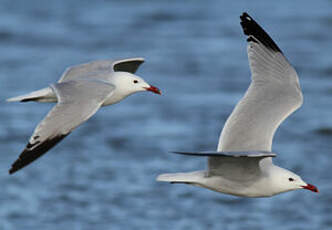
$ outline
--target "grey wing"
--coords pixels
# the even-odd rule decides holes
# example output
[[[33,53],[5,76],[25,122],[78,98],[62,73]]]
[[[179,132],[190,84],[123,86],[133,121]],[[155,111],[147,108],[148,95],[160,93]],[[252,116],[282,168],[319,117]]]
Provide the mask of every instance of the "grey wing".
[[[179,154],[182,155],[197,156],[216,157],[236,157],[234,158],[243,157],[253,158],[256,157],[275,157],[276,155],[275,153],[262,151],[262,152],[251,151],[245,152],[246,151],[238,152],[224,152],[212,151],[192,152],[186,152],[174,151],[173,153]]]
[[[261,169],[267,165],[272,164],[271,157],[275,157],[277,155],[275,153],[262,151],[262,152],[255,151],[245,152],[221,152],[215,151],[193,152],[180,152],[178,151],[173,153],[184,155],[204,157],[208,157],[208,165],[207,176],[212,176],[217,175],[227,179],[241,181],[247,181],[258,176],[262,173]]]
[[[110,60],[99,60],[74,66],[68,67],[62,75],[58,82],[62,82],[90,76],[97,77],[95,75],[102,76],[108,73],[120,71],[125,72],[135,73],[140,65],[144,62],[144,58],[128,58],[130,59]]]
[[[258,155],[254,154],[254,156],[231,157],[229,156],[223,157],[225,156],[214,156],[208,157],[208,171],[207,169],[208,176],[215,176],[213,175],[221,176],[226,179],[234,181],[250,181],[250,180],[261,176],[263,172],[262,167],[272,166],[272,158],[270,157],[276,156],[271,154],[264,154]]]
[[[58,102],[42,121],[38,124],[26,147],[20,155],[18,159],[13,163],[9,173],[11,174],[31,163],[45,153],[70,133],[71,131],[91,117],[100,107],[105,99],[113,92],[115,86],[99,81],[90,81],[85,80],[81,81],[70,81],[56,84],[51,86],[55,93],[58,99]]]
[[[247,91],[244,96],[239,102],[226,122],[220,136],[218,147],[218,151],[271,151],[273,137],[276,130],[282,121],[288,117],[294,111],[302,105],[302,95],[297,74],[293,67],[291,66],[278,47],[270,37],[248,14],[244,13],[241,17],[241,25],[245,34],[248,36],[248,55],[252,76],[252,81]]]

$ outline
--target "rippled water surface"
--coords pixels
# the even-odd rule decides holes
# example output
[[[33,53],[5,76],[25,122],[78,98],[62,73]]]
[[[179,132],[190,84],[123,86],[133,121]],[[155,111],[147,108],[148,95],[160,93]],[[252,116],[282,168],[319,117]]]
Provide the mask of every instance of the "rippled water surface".
[[[263,4],[259,1],[151,1],[145,0],[99,1],[20,1],[2,0],[0,6],[0,106],[0,182],[0,230],[113,229],[224,229],[229,230],[256,229],[332,229],[332,102],[332,1],[275,1]],[[197,170],[205,167],[205,159],[171,155],[168,151],[186,149],[211,150],[216,148],[219,133],[227,117],[248,86],[250,79],[246,50],[246,43],[239,24],[239,15],[247,10],[272,36],[298,71],[304,95],[304,105],[281,125],[275,136],[273,150],[279,154],[275,162],[300,174],[305,180],[318,186],[321,192],[317,194],[306,191],[296,191],[269,198],[254,199],[238,198],[195,187],[154,182],[158,173]],[[146,63],[139,69],[138,74],[163,90],[163,96],[146,93],[137,94],[116,105],[103,108],[93,117],[42,158],[13,176],[7,174],[8,168],[25,146],[34,128],[52,106],[48,104],[27,103],[23,104],[3,102],[6,98],[36,90],[56,81],[67,66],[97,59],[132,57],[146,57]]]

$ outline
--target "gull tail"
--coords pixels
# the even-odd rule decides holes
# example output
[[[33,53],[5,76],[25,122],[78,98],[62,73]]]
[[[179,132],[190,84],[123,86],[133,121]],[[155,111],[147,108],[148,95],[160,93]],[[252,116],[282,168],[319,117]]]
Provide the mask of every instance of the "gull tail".
[[[5,101],[9,102],[26,102],[30,101],[43,102],[57,102],[57,98],[51,87],[47,87],[40,90],[34,91],[28,94],[23,95],[10,98]]]
[[[194,171],[196,172],[180,173],[175,173],[163,174],[159,175],[156,179],[158,181],[174,183],[196,184],[200,181],[205,177],[205,171]]]

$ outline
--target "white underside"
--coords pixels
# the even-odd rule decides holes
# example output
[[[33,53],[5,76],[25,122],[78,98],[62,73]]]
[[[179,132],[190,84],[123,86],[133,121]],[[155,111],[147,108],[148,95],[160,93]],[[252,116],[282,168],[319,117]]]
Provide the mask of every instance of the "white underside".
[[[278,194],[271,191],[269,192],[267,188],[266,190],[266,184],[258,182],[256,183],[246,183],[242,181],[241,183],[236,183],[238,182],[228,180],[219,176],[215,176],[209,177],[206,171],[193,171],[195,172],[180,173],[176,173],[162,174],[157,177],[157,181],[176,183],[190,184],[196,186],[212,190],[217,192],[231,195],[235,196],[246,197],[268,197]],[[262,188],[262,186],[265,187],[265,189]]]

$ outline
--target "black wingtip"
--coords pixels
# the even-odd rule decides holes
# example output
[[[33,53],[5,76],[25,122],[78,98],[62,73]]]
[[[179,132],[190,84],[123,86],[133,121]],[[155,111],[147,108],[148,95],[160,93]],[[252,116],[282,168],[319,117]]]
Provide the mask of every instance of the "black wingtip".
[[[9,171],[10,175],[23,168],[44,154],[69,134],[65,134],[67,135],[63,135],[57,136],[51,139],[49,139],[41,143],[37,142],[33,144],[28,143],[26,147],[19,157],[12,165]],[[32,147],[37,146],[34,148]]]
[[[120,72],[127,72],[135,74],[140,65],[144,63],[144,59],[136,60],[138,59],[131,59],[133,60],[129,60],[121,62],[120,62],[113,66],[113,70],[116,72],[122,71]]]
[[[9,173],[10,175],[14,173],[15,171],[12,167],[9,171]]]
[[[278,52],[283,53],[280,49],[272,39],[256,21],[246,12],[244,12],[240,17],[241,21],[240,23],[242,27],[244,34],[248,36],[247,42],[254,42],[258,43],[258,41],[268,48],[276,52]]]
[[[28,102],[36,100],[36,98],[28,98],[20,100],[20,102]]]

